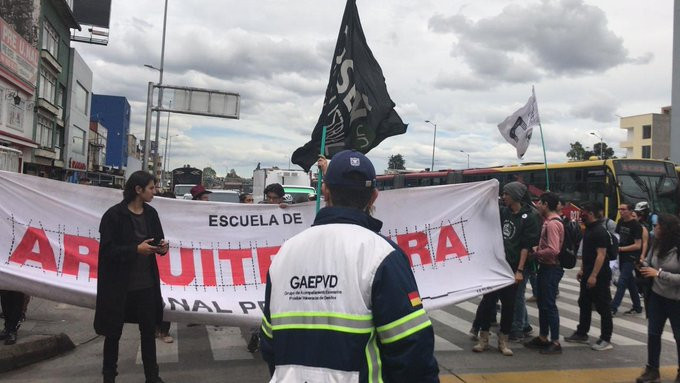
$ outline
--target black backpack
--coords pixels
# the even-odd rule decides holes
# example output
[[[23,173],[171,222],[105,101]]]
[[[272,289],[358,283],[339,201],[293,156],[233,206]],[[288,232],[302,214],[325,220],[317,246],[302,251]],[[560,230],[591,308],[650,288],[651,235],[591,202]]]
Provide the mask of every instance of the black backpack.
[[[552,218],[562,223],[564,230],[564,236],[562,246],[558,257],[561,267],[565,269],[571,269],[575,267],[577,260],[577,254],[582,238],[582,234],[580,226],[577,222],[568,219]]]
[[[609,231],[606,230],[607,233],[609,237],[609,242],[606,251],[607,256],[610,261],[613,261],[618,259],[619,249],[619,240],[617,236],[616,235],[612,235]]]

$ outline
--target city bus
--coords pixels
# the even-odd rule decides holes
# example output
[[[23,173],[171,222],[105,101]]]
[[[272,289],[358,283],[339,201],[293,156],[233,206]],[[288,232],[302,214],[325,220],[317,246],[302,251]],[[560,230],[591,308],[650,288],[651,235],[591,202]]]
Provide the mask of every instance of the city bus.
[[[648,201],[653,212],[678,214],[678,172],[673,163],[666,161],[642,159],[608,159],[548,164],[549,190],[557,193],[566,201],[578,206],[586,201],[599,201],[605,206],[606,216],[616,220],[618,213],[617,207],[621,203],[636,203],[640,201]],[[518,181],[527,185],[530,193],[535,197],[547,190],[545,167],[541,162],[520,165],[460,170],[449,170],[383,175],[377,177],[377,187],[382,190],[400,188],[449,184],[497,179],[502,190],[503,185],[513,181]]]

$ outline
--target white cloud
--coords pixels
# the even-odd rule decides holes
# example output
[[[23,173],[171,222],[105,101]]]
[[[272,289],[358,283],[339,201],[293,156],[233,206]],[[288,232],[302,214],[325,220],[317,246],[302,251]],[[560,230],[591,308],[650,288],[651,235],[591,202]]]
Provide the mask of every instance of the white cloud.
[[[516,163],[515,149],[500,138],[496,125],[526,101],[533,84],[536,88],[549,162],[565,161],[569,143],[578,140],[590,147],[599,140],[587,133],[596,130],[619,152],[618,142],[626,137],[613,114],[630,115],[655,112],[670,102],[670,81],[673,2],[663,2],[651,7],[643,2],[628,2],[624,8],[617,0],[538,0],[440,1],[374,0],[357,2],[366,38],[385,75],[388,90],[409,130],[405,135],[389,138],[368,154],[378,169],[385,169],[389,155],[402,153],[409,168],[431,167],[433,129],[425,120],[438,123],[435,168],[460,168],[467,165],[464,150],[470,154],[471,167]],[[250,175],[256,164],[286,166],[291,152],[308,141],[321,109],[345,0],[315,0],[238,2],[234,0],[205,0],[201,2],[169,2],[164,83],[239,92],[242,96],[240,121],[172,115],[169,134],[182,134],[172,140],[171,165],[214,166],[220,175],[233,167],[242,175]],[[147,82],[158,80],[158,72],[144,68],[143,64],[159,65],[162,12],[154,2],[122,0],[113,3],[109,47],[74,44],[94,71],[94,92],[126,96],[132,105],[132,131],[140,139],[143,135]],[[526,154],[526,161],[543,161],[538,133]]]

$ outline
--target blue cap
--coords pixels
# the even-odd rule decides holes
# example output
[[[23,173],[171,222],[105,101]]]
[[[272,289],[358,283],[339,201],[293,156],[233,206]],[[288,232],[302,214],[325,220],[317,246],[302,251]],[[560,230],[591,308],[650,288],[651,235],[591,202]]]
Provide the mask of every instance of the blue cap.
[[[331,185],[343,186],[353,188],[374,188],[376,184],[376,175],[374,167],[368,158],[363,154],[354,150],[344,150],[334,155],[329,163],[325,177],[324,182]],[[347,177],[353,173],[361,176],[354,178]]]

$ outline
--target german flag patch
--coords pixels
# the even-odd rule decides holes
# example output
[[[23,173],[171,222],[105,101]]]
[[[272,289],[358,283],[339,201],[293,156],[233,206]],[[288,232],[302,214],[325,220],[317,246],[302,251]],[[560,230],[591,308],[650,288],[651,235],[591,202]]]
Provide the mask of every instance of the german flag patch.
[[[420,297],[418,291],[415,291],[408,294],[408,297],[412,306],[415,307],[423,305]]]

